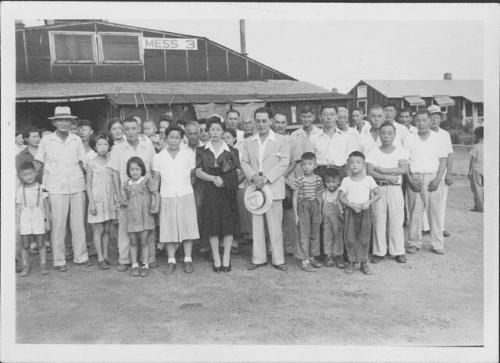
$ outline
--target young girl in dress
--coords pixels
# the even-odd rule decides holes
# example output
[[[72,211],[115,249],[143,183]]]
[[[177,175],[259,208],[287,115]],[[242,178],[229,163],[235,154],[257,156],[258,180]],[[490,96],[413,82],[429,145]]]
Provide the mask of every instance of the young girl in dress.
[[[30,270],[30,266],[28,261],[31,239],[34,238],[38,246],[38,250],[40,255],[41,273],[44,275],[48,274],[46,263],[46,252],[44,240],[45,231],[50,229],[48,194],[36,180],[36,173],[34,163],[27,161],[20,165],[18,175],[21,181],[21,185],[18,189],[16,195],[16,227],[21,236],[22,246],[21,252],[23,265],[21,275],[23,277],[28,275]]]
[[[93,240],[97,254],[98,260],[98,268],[102,270],[108,270],[110,263],[108,259],[109,232],[111,221],[117,218],[115,208],[115,200],[111,177],[109,170],[107,167],[109,151],[111,146],[111,142],[105,135],[98,135],[95,139],[91,141],[91,146],[97,154],[94,158],[90,159],[86,167],[87,173],[87,190],[89,202],[88,215],[88,223],[93,225]]]
[[[125,193],[128,217],[128,231],[130,242],[130,254],[132,265],[130,274],[135,277],[148,277],[150,270],[148,263],[150,250],[149,252],[148,241],[149,235],[155,226],[154,214],[157,208],[158,194],[154,183],[151,177],[146,174],[146,168],[143,160],[138,157],[131,157],[127,163],[127,174],[130,178],[127,182],[124,188]],[[139,243],[141,247],[142,267],[140,270],[137,260],[138,250]]]
[[[344,271],[347,273],[353,273],[355,263],[360,263],[360,270],[365,274],[371,274],[367,263],[369,247],[372,231],[371,205],[380,199],[378,187],[373,178],[365,174],[365,155],[357,150],[349,154],[348,163],[349,170],[351,175],[344,178],[339,189],[339,200],[346,206],[344,216],[344,241],[348,257],[348,264]]]

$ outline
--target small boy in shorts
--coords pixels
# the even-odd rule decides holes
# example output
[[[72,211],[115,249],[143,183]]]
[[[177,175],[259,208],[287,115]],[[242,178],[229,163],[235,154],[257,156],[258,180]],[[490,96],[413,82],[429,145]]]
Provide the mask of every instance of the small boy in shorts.
[[[325,265],[329,267],[335,266],[340,269],[344,268],[345,264],[343,260],[344,249],[343,230],[343,213],[342,206],[338,198],[340,184],[342,179],[337,169],[328,169],[323,178],[326,189],[322,195],[322,224],[323,232],[324,252],[327,257]]]
[[[315,272],[317,268],[321,267],[321,263],[316,259],[320,254],[320,245],[321,203],[324,186],[322,179],[313,172],[316,166],[316,157],[314,153],[310,152],[305,152],[301,158],[301,167],[303,174],[295,179],[293,187],[293,207],[295,214],[295,219],[298,226],[299,241],[296,253],[296,257],[302,260],[302,269],[307,272]]]
[[[344,271],[349,274],[353,273],[355,263],[360,263],[360,270],[365,274],[371,274],[367,261],[372,230],[371,205],[380,199],[378,186],[372,176],[367,176],[365,172],[365,158],[364,154],[358,151],[354,151],[349,155],[348,164],[350,176],[344,178],[341,184],[339,192],[339,199],[346,207],[344,215],[344,240],[349,262]]]

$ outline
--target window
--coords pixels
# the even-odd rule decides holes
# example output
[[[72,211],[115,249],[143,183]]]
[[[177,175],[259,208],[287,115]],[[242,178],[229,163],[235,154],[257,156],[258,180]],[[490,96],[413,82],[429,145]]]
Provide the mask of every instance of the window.
[[[143,63],[142,33],[134,33],[100,32],[101,33],[87,32],[50,31],[49,36],[51,59],[52,63],[91,63],[95,64],[104,63]]]
[[[473,115],[473,110],[472,103],[466,101],[465,104],[465,116],[468,117],[472,117]]]
[[[99,49],[99,58],[102,63],[142,63],[142,35],[137,33],[98,33]]]
[[[295,124],[297,123],[296,108],[296,106],[294,105],[291,106],[291,111],[292,123]]]
[[[476,105],[477,109],[477,113],[478,117],[484,117],[483,103],[477,103]]]
[[[367,86],[365,85],[361,85],[357,87],[357,98],[367,98]]]
[[[94,32],[49,32],[49,40],[52,62],[57,63],[96,63],[96,53]]]
[[[445,107],[441,107],[441,112],[443,113],[447,113],[448,112],[448,108],[446,105]]]
[[[367,115],[367,104],[366,100],[358,100],[357,102],[357,106],[363,109],[363,114],[366,115]]]

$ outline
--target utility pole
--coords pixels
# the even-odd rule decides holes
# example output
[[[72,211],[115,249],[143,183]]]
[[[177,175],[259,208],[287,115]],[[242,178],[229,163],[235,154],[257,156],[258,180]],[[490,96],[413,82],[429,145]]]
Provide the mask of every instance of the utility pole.
[[[248,54],[246,51],[246,45],[245,26],[245,21],[244,19],[240,19],[239,21],[240,27],[240,37],[241,53],[243,56],[247,56]]]

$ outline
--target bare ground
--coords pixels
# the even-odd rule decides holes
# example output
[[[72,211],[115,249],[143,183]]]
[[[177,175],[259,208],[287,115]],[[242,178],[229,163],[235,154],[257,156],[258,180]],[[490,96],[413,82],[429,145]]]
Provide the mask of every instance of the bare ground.
[[[483,214],[471,212],[472,198],[466,174],[468,158],[465,152],[459,152],[456,164],[456,181],[450,190],[446,228],[453,234],[446,241],[447,254],[440,256],[431,253],[427,242],[418,255],[410,255],[407,264],[399,265],[392,258],[372,266],[373,276],[366,276],[357,271],[350,276],[335,268],[323,268],[317,273],[303,273],[294,259],[288,256],[289,271],[283,273],[268,266],[254,271],[247,271],[245,267],[250,258],[249,246],[232,259],[233,272],[214,274],[209,263],[195,256],[195,273],[185,276],[180,263],[175,274],[167,277],[162,272],[166,264],[165,257],[160,258],[161,268],[153,271],[149,278],[135,278],[115,270],[99,271],[95,266],[88,268],[71,265],[67,273],[53,271],[46,277],[40,276],[37,257],[33,257],[31,274],[24,278],[17,277],[17,343],[54,343],[220,344],[318,344],[341,345],[350,344],[408,346],[429,345],[483,345]],[[111,257],[116,258],[116,246]]]

